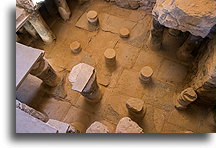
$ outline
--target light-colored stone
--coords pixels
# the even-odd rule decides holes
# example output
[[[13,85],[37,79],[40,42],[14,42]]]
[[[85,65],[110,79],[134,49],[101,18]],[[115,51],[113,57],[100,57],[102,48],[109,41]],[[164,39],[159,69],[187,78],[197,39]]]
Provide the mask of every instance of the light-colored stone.
[[[216,24],[216,20],[215,9],[216,1],[214,0],[189,0],[182,2],[182,0],[157,0],[157,2],[154,8],[152,13],[157,20],[163,25],[167,27],[180,30],[184,32],[187,31],[196,36],[206,37],[210,31],[212,27]]]
[[[66,123],[52,119],[49,119],[47,123],[48,124],[58,130],[58,133],[67,133],[69,129],[70,125]]]
[[[133,121],[128,117],[125,117],[121,119],[118,124],[116,128],[116,133],[143,133],[143,129],[141,127],[140,128],[138,124]]]
[[[90,126],[86,131],[86,133],[109,133],[109,131],[107,127],[103,124],[97,121],[95,121],[95,122],[90,125]]]
[[[69,80],[72,84],[72,89],[79,92],[82,92],[92,75],[93,75],[94,71],[94,67],[93,67],[89,65],[84,63],[80,63],[73,67],[69,75]]]

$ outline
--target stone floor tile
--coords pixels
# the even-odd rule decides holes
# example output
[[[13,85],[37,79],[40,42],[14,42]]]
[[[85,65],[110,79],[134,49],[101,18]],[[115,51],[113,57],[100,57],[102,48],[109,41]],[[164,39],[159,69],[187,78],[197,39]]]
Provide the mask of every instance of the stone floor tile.
[[[130,30],[132,30],[136,23],[125,19],[123,18],[112,15],[111,15],[104,13],[102,15],[101,13],[100,19],[101,17],[100,22],[100,26],[103,31],[110,32],[118,34],[120,29],[123,27],[125,27],[129,29]]]
[[[141,50],[141,51],[133,67],[133,70],[139,71],[145,66],[149,66],[153,69],[154,73],[153,71],[153,76],[151,77],[156,78],[156,76],[158,72],[159,66],[160,68],[161,63],[164,58],[160,56],[159,56],[153,52],[149,51],[146,52],[146,51]]]
[[[121,93],[129,96],[137,98],[141,98],[142,97],[144,92],[144,88],[139,79],[139,72],[136,72],[131,70],[127,70],[125,69],[122,73],[119,80],[118,81],[116,90],[117,90]]]
[[[53,98],[49,98],[44,96],[42,101],[40,103],[36,109],[37,110],[43,113],[46,113],[47,114],[49,118],[57,120],[62,121],[62,120],[67,113],[71,106],[71,104],[69,102],[57,100]]]
[[[176,84],[183,82],[183,81],[185,78],[187,74],[187,69],[188,71],[187,67],[181,64],[176,63],[169,60],[164,60],[161,66],[158,71],[159,71],[157,77],[157,79],[162,80],[160,81]]]
[[[142,99],[144,102],[145,103],[150,104],[154,106],[162,109],[168,111],[170,111],[174,109],[174,104],[173,104],[175,97],[176,97],[174,91],[175,93],[175,88],[171,85],[169,85],[167,84],[154,79],[153,79],[151,83],[148,85],[144,85],[143,91],[144,95],[143,95]]]
[[[134,64],[138,56],[140,49],[129,45],[121,42],[116,46],[115,50],[116,48],[116,53],[117,63],[123,67],[126,68],[130,69]]]

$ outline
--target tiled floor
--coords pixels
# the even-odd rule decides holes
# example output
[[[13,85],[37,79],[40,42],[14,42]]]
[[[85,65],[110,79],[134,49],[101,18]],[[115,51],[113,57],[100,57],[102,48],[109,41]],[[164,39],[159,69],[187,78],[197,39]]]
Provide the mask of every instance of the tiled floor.
[[[213,117],[211,116],[206,120],[209,111],[207,106],[202,106],[196,103],[192,104],[188,110],[182,111],[176,111],[173,104],[176,97],[176,91],[181,89],[188,71],[187,65],[183,64],[172,55],[175,51],[164,50],[157,52],[147,48],[146,43],[149,33],[152,16],[141,10],[130,10],[121,8],[101,0],[95,0],[94,2],[79,6],[70,5],[73,12],[71,19],[67,22],[63,22],[59,17],[50,19],[55,21],[51,27],[57,38],[56,42],[49,45],[45,45],[39,41],[33,42],[31,46],[46,50],[45,56],[53,67],[61,74],[66,76],[66,81],[64,86],[68,96],[63,100],[57,100],[47,95],[41,88],[41,81],[34,77],[30,76],[28,77],[17,92],[17,98],[38,110],[46,114],[51,118],[69,123],[76,122],[83,124],[86,129],[93,121],[99,121],[107,125],[111,132],[114,132],[116,125],[121,118],[129,115],[125,105],[127,100],[131,97],[137,98],[143,100],[147,109],[143,121],[136,121],[144,130],[144,132],[149,133],[183,132],[187,131],[200,132],[215,132],[211,124]],[[68,75],[72,67],[81,62],[89,64],[96,68],[98,81],[100,88],[102,89],[103,95],[101,102],[97,104],[88,103],[83,96],[78,93],[71,90],[71,85],[68,80]],[[105,64],[103,54],[106,48],[114,48],[117,54],[117,67],[113,70],[109,70]],[[147,85],[140,84],[139,73],[142,67],[147,65],[151,66],[154,71],[152,84]],[[100,24],[99,28],[87,28],[85,14],[89,10],[96,10],[99,16]],[[83,50],[77,55],[72,54],[68,45],[75,40],[80,41]],[[118,29],[124,26],[132,30],[129,39],[121,39],[118,34]],[[31,87],[31,91],[27,90]],[[50,26],[49,20],[47,22]]]

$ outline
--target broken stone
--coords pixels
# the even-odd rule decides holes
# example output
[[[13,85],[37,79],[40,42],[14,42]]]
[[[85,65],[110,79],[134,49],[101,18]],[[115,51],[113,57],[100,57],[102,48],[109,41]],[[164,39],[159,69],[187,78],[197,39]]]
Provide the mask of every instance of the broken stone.
[[[36,31],[32,25],[31,25],[29,21],[26,21],[24,25],[23,26],[28,33],[34,38],[37,39],[38,37],[38,35]]]
[[[128,112],[131,118],[135,120],[134,121],[138,120],[142,120],[145,114],[146,110],[146,108],[144,108],[144,102],[139,99],[133,98],[131,98],[127,100],[126,105],[126,106],[128,110]]]
[[[112,65],[115,64],[116,58],[116,53],[114,49],[109,48],[107,49],[106,50],[104,53],[105,60],[108,65]]]
[[[42,113],[38,111],[33,108],[32,108],[29,106],[25,104],[20,102],[21,101],[16,100],[16,108],[17,108],[27,113],[35,118],[36,118],[44,122],[47,122],[49,119],[47,115]]]
[[[66,123],[52,119],[49,119],[47,123],[48,124],[58,130],[58,133],[67,133],[67,132],[69,129],[70,125]]]
[[[195,36],[200,36],[203,38],[207,36],[211,29],[216,23],[216,19],[215,10],[216,1],[214,0],[188,0],[184,2],[183,2],[179,0],[158,0],[154,8],[152,13],[155,19],[157,19],[160,23],[161,24],[167,27],[183,31],[184,32],[188,31]]]
[[[94,71],[94,67],[93,67],[89,65],[84,63],[80,63],[80,64],[75,65],[72,69],[69,75],[69,80],[72,84],[72,89],[79,92],[82,92],[84,88],[87,84],[92,75],[93,75]]]
[[[58,8],[58,10],[60,14],[60,15],[64,21],[68,20],[70,18],[71,12],[66,1],[67,0],[55,0],[55,2]]]
[[[150,82],[152,75],[153,75],[153,71],[151,67],[147,66],[146,66],[142,68],[140,72],[140,77],[139,77],[142,82],[146,83]]]
[[[29,21],[34,28],[37,32],[43,41],[48,44],[52,43],[55,39],[56,38],[52,31],[51,31],[49,27],[38,12],[36,13],[35,13],[32,15],[31,16],[29,19]]]
[[[81,93],[81,95],[82,95],[88,98],[87,100],[91,102],[96,102],[100,101],[102,95],[98,85],[97,83],[95,71],[94,67],[93,67],[89,65],[84,63],[80,63],[73,67],[69,75],[69,81],[70,81],[72,85],[72,89]]]
[[[140,128],[138,124],[133,121],[128,117],[125,117],[121,119],[118,124],[116,128],[116,133],[143,133],[143,129],[141,127]]]
[[[177,99],[176,106],[175,104],[176,109],[183,109],[187,108],[188,105],[193,102],[197,99],[197,95],[195,91],[194,92],[193,88],[190,87],[182,91],[180,95],[179,95]]]
[[[132,98],[128,100],[127,99],[126,106],[128,110],[136,113],[139,113],[143,111],[143,105],[144,105],[143,101],[139,100],[141,99]]]
[[[71,43],[70,46],[71,51],[76,54],[80,52],[81,50],[81,44],[77,41],[75,41]]]
[[[57,73],[51,66],[46,59],[42,58],[38,60],[33,66],[30,72],[30,74],[31,74],[39,78],[40,79],[46,84],[51,87],[56,87],[61,81],[61,79]]]
[[[128,38],[130,33],[130,31],[126,28],[121,28],[119,32],[120,36],[120,37],[124,38]]]
[[[109,131],[107,127],[103,124],[97,121],[95,121],[95,122],[90,125],[90,126],[86,131],[86,133],[109,133]]]

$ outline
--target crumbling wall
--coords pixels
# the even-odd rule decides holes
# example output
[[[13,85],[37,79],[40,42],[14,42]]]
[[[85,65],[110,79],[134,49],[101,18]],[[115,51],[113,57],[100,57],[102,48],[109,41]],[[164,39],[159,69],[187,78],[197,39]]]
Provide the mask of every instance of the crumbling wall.
[[[154,18],[158,21],[163,25],[170,28],[180,30],[184,32],[189,31],[192,35],[196,36],[200,36],[203,38],[207,36],[211,29],[216,23],[216,18],[215,9],[216,1],[214,0],[157,0],[156,4],[152,12]]]
[[[203,45],[200,50],[197,58],[194,62],[193,68],[194,74],[193,72],[192,80],[189,85],[191,85],[196,91],[200,100],[203,102],[210,104],[216,104],[216,46],[214,38],[213,40],[209,41],[207,45]]]
[[[151,12],[156,2],[156,0],[106,0],[104,1],[109,1],[114,3],[118,6],[123,8],[134,9],[138,9],[138,8]]]

